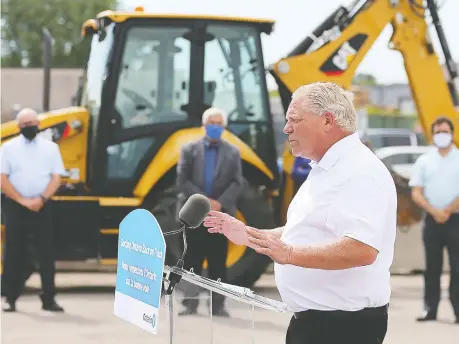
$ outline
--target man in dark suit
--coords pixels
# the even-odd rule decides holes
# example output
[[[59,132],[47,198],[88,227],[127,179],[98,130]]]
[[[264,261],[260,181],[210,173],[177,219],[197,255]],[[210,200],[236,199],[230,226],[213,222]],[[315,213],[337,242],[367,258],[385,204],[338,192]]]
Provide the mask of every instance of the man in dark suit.
[[[221,135],[227,124],[226,114],[221,109],[211,108],[203,112],[202,121],[206,134],[203,138],[185,145],[182,149],[177,168],[178,210],[190,196],[196,193],[202,194],[208,197],[211,203],[211,209],[224,212],[234,216],[236,212],[236,202],[242,187],[242,171],[240,153],[237,148],[221,139]],[[204,258],[207,258],[209,278],[216,280],[220,278],[222,282],[226,280],[227,239],[224,235],[216,236],[209,233],[203,225],[187,232],[187,251],[183,266],[187,270],[192,268],[196,274],[201,274]],[[212,314],[222,316],[230,316],[224,308],[224,297],[213,292],[212,305]],[[198,303],[197,296],[188,291],[183,303],[187,309],[180,315],[196,314]]]

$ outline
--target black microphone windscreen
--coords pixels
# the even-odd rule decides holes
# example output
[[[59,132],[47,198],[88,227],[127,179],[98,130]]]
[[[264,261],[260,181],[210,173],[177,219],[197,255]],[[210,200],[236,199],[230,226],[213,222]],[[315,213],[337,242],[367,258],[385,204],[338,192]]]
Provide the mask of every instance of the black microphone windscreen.
[[[196,228],[201,225],[207,215],[210,211],[210,202],[208,198],[200,194],[194,194],[188,199],[181,209],[179,213],[179,219],[186,225],[191,228]]]

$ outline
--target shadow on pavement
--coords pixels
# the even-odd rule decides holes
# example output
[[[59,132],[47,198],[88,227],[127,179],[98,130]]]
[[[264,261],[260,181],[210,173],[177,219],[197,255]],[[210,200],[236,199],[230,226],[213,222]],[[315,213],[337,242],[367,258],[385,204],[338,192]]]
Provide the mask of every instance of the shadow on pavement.
[[[57,286],[56,289],[58,294],[84,294],[115,293],[115,286],[77,286],[61,287]],[[31,295],[36,294],[40,292],[40,288],[27,287],[24,291],[24,295]]]
[[[81,316],[73,315],[66,313],[53,314],[45,313],[41,314],[35,313],[31,313],[22,311],[18,311],[17,313],[27,317],[34,320],[34,321],[46,323],[65,323],[82,325],[87,326],[98,326],[103,323],[97,321],[93,318],[86,318]]]
[[[213,322],[221,325],[225,325],[229,327],[235,327],[241,329],[252,329],[252,322],[245,319],[235,317],[231,316],[230,318],[225,318],[213,317]],[[281,332],[285,332],[285,325],[279,326],[281,325],[276,325],[272,322],[256,320],[255,323],[255,330],[267,330]]]

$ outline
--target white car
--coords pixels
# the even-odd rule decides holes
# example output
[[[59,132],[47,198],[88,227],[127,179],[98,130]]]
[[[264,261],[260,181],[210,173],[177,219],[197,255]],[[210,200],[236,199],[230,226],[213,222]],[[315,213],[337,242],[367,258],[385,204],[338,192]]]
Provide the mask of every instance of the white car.
[[[409,180],[411,176],[412,171],[414,164],[419,157],[423,154],[436,148],[432,146],[416,146],[397,146],[385,147],[377,149],[374,152],[384,163],[388,168],[399,175],[403,178]]]
[[[425,138],[423,134],[412,130],[407,128],[367,128],[359,131],[359,136],[362,142],[369,142],[372,148],[376,150],[384,147],[403,146],[423,146],[427,145]]]

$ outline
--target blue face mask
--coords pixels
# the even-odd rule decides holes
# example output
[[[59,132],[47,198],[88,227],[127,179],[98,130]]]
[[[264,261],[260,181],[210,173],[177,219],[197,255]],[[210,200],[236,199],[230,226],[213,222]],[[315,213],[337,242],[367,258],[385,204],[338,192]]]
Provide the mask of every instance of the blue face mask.
[[[206,132],[208,137],[213,140],[219,140],[224,129],[222,126],[213,124],[209,124],[205,126]]]

